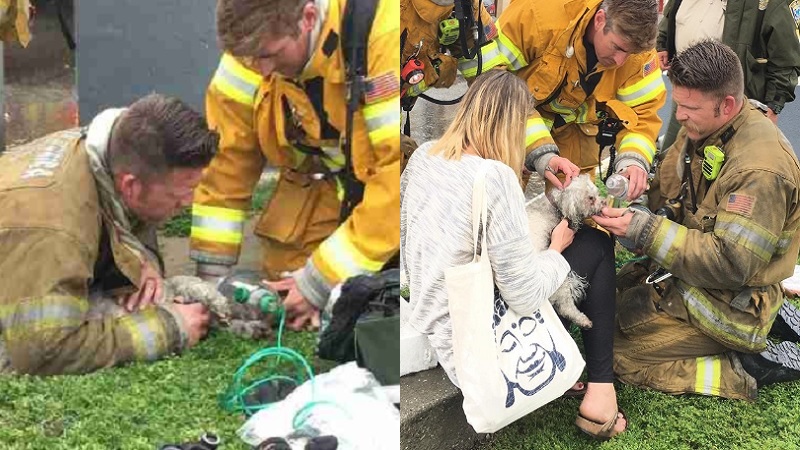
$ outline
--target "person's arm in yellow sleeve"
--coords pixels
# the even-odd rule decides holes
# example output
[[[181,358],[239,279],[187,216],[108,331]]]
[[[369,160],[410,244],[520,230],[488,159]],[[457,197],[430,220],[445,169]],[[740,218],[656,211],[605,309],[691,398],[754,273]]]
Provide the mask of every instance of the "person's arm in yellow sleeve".
[[[656,153],[656,140],[662,123],[657,111],[664,105],[666,98],[666,90],[655,49],[637,57],[640,62],[635,68],[633,76],[627,79],[617,91],[617,100],[632,110],[635,115],[635,120],[631,121],[632,125],[623,129],[618,136],[619,142],[618,154],[616,158],[615,171],[629,177],[629,189],[628,200],[637,199],[647,188],[647,176]]]
[[[353,139],[353,163],[355,175],[364,185],[363,198],[350,215],[315,251],[302,269],[295,272],[293,276],[296,285],[306,304],[318,309],[325,307],[333,287],[351,277],[361,274],[377,272],[399,250],[399,225],[400,129],[399,54],[388,49],[399,49],[399,18],[396,14],[382,13],[379,6],[369,43],[367,75],[368,85],[364,103],[355,117]],[[313,313],[306,310],[305,319],[301,308],[298,318],[289,324],[294,328],[301,327],[306,320],[311,321]],[[389,8],[389,2],[381,2],[383,8]],[[372,148],[367,153],[363,148]]]
[[[492,69],[504,69],[509,63],[508,59],[501,51],[501,45],[497,42],[498,32],[494,19],[488,12],[483,4],[482,0],[475,0],[473,7],[479,8],[480,19],[483,32],[484,41],[480,48],[480,55],[476,54],[473,58],[467,60],[460,46],[460,40],[450,46],[452,53],[458,57],[458,68],[469,84],[480,74]],[[470,46],[474,41],[472,35],[469,39]],[[475,51],[474,47],[471,51]]]
[[[550,133],[552,123],[545,120],[537,111],[528,118],[526,129],[526,155],[524,163],[524,169],[530,172],[534,171],[558,188],[562,188],[568,186],[572,178],[579,176],[580,170],[577,165],[559,155],[559,151]],[[557,173],[561,173],[565,176],[563,182],[558,177]]]
[[[250,69],[229,55],[224,54],[208,88],[206,98],[206,110],[209,127],[220,133],[219,151],[205,172],[202,181],[194,193],[190,247],[190,257],[198,263],[197,275],[209,280],[226,275],[237,262],[243,237],[244,220],[251,207],[252,193],[261,175],[265,162],[259,147],[253,109],[262,78],[260,74]]]

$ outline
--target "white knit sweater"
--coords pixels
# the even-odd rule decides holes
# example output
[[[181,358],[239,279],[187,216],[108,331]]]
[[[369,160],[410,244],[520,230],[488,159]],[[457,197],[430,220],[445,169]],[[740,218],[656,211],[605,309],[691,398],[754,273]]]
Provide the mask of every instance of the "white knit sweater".
[[[488,201],[487,230],[487,246],[496,284],[509,307],[520,314],[531,315],[564,281],[570,268],[561,254],[552,250],[536,253],[530,240],[522,190],[512,169],[500,162],[466,154],[458,161],[428,154],[433,142],[428,142],[415,151],[401,177],[401,267],[405,276],[400,282],[410,288],[409,324],[421,333],[426,334],[437,353],[438,360],[454,384],[458,385],[452,361],[452,333],[444,275],[444,269],[470,262],[473,256],[471,209],[473,183],[481,164],[487,164],[486,187]]]

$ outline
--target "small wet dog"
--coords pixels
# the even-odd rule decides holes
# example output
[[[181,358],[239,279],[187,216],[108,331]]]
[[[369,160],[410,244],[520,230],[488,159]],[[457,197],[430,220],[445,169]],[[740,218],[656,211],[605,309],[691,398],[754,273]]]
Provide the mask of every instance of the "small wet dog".
[[[553,189],[547,194],[541,194],[530,201],[526,205],[531,238],[536,250],[541,251],[548,249],[553,229],[565,217],[568,221],[571,229],[577,230],[586,218],[599,213],[606,204],[604,199],[600,197],[599,191],[588,175],[584,174],[573,179],[567,188],[563,190]],[[554,308],[560,316],[573,322],[583,328],[592,328],[592,322],[577,307],[584,297],[587,284],[585,280],[571,270],[565,281],[549,299]]]
[[[218,291],[214,285],[196,277],[179,275],[164,279],[162,300],[158,303],[170,301],[176,301],[180,303],[202,303],[208,307],[211,317],[210,328],[225,328],[237,335],[252,339],[264,339],[272,336],[272,328],[265,314],[253,306],[245,304],[240,304],[228,299]],[[129,313],[119,304],[114,295],[100,291],[93,291],[89,295],[90,305],[88,315],[90,319],[107,316],[120,317]]]

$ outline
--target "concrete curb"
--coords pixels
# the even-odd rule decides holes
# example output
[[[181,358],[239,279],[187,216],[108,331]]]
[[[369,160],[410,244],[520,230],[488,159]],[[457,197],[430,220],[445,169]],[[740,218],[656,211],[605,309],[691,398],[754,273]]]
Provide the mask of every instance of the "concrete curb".
[[[401,423],[400,427],[401,437],[401,450],[465,450],[472,449],[476,442],[489,435],[477,434],[467,422],[462,409],[463,398],[460,392],[450,381],[441,366],[433,369],[401,377]]]

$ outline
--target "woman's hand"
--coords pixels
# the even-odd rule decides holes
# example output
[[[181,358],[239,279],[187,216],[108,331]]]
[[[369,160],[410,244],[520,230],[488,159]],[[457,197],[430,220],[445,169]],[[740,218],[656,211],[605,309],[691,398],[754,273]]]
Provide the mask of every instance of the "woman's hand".
[[[560,253],[573,242],[575,231],[569,228],[569,224],[566,219],[562,219],[560,223],[552,231],[549,249],[555,250]]]

